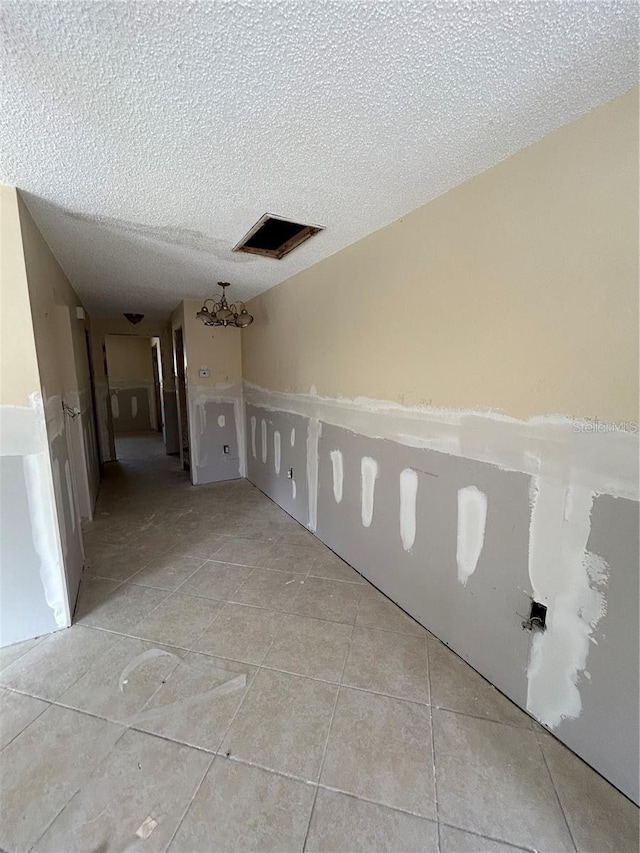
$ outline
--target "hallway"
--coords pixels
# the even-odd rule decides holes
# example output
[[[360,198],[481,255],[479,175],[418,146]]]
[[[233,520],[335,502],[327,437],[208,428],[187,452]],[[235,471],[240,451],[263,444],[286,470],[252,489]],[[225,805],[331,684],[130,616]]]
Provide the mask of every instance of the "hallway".
[[[87,563],[72,629],[1,650],[3,817],[0,846],[4,851],[181,851],[425,851],[447,853],[506,853],[511,850],[627,852],[637,849],[637,808],[244,479],[195,488],[155,434],[118,439],[118,461],[106,466],[95,519],[83,532]]]

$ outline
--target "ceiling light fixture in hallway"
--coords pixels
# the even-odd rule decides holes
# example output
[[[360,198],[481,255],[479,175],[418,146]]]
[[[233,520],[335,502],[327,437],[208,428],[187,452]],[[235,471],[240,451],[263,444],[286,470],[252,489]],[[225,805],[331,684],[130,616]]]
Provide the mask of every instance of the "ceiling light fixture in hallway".
[[[220,301],[216,302],[211,298],[205,300],[202,308],[196,313],[196,317],[202,320],[205,325],[210,326],[230,326],[240,328],[244,328],[250,325],[253,321],[253,316],[249,314],[244,303],[240,301],[237,303],[228,304],[226,298],[225,288],[230,286],[228,282],[217,282],[223,290]],[[208,308],[207,303],[211,303],[212,307]]]

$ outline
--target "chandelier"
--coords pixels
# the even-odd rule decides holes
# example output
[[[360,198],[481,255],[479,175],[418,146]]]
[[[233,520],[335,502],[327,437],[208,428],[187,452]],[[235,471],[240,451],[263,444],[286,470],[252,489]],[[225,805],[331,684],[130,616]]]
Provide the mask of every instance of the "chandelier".
[[[222,289],[222,295],[218,303],[212,298],[205,300],[202,308],[196,313],[196,317],[202,320],[206,326],[228,326],[242,328],[249,326],[253,321],[253,316],[248,313],[244,303],[240,301],[228,305],[225,290],[230,284],[223,282],[217,282]]]

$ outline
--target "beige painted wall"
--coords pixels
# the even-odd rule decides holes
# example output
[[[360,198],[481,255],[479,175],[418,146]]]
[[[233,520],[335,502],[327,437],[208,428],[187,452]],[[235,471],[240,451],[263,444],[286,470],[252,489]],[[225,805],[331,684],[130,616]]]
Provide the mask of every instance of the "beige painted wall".
[[[0,185],[0,404],[23,406],[30,406],[29,395],[40,391],[40,380],[37,362],[22,242],[17,190],[13,187]]]
[[[18,193],[18,202],[24,259],[29,291],[29,308],[33,326],[41,387],[45,403],[48,431],[50,436],[59,430],[62,417],[62,400],[69,408],[80,411],[80,419],[71,426],[70,442],[76,501],[82,517],[91,518],[99,484],[99,459],[94,429],[86,335],[88,319],[77,318],[77,309],[84,307],[54,256]]]
[[[519,418],[557,413],[613,421],[638,419],[638,89],[613,100],[403,218],[254,299],[249,305],[256,322],[242,334],[244,378],[268,389],[308,393],[313,384],[320,395],[378,398],[401,403],[470,410],[494,409]]]
[[[48,397],[59,394],[88,392],[89,387],[89,375],[85,336],[85,322],[76,318],[76,307],[83,307],[81,302],[30,215],[23,201],[18,199],[26,268],[29,285],[31,306],[42,386]]]
[[[175,388],[171,355],[172,350],[171,326],[169,321],[151,318],[143,320],[134,326],[123,316],[112,316],[108,317],[92,317],[90,330],[95,377],[98,382],[106,382],[106,376],[104,366],[104,352],[105,340],[108,335],[122,335],[148,338],[159,337],[161,346],[163,375],[162,379],[165,390],[171,390]]]
[[[183,313],[181,315],[187,351],[188,384],[192,386],[209,387],[240,382],[242,378],[241,330],[231,328],[215,328],[207,327],[195,316],[202,306],[202,302],[187,300],[181,306]],[[203,367],[209,368],[210,373],[208,378],[199,377],[199,370]]]
[[[153,371],[151,357],[151,339],[146,337],[117,335],[108,335],[105,340],[109,379],[110,383],[153,383]]]

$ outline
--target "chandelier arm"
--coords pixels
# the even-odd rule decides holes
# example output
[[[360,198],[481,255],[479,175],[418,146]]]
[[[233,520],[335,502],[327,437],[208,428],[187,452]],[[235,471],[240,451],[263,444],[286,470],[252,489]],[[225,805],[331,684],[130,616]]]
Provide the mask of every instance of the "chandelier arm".
[[[202,309],[196,315],[208,326],[228,326],[242,329],[253,322],[253,316],[249,314],[245,304],[242,300],[229,304],[226,297],[226,289],[230,283],[222,282],[218,282],[222,292],[217,302],[214,297],[209,297],[204,301]]]

